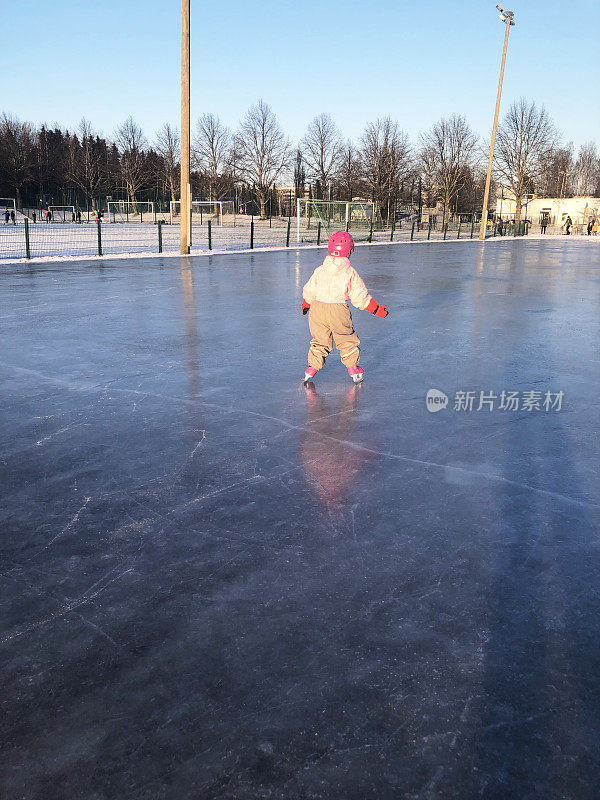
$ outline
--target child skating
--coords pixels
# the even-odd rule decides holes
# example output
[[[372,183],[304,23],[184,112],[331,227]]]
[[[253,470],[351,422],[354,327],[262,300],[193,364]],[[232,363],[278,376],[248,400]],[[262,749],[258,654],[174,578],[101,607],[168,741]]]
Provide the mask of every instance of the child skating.
[[[312,337],[308,355],[308,367],[305,373],[304,382],[311,380],[324,365],[327,357],[333,348],[333,341],[340,352],[341,360],[354,382],[358,383],[363,380],[364,370],[358,365],[360,356],[360,340],[354,328],[347,300],[359,309],[365,310],[383,319],[388,315],[388,307],[379,304],[370,296],[364,282],[350,263],[349,257],[354,250],[354,240],[348,233],[339,231],[329,238],[328,255],[321,266],[317,268],[303,288],[302,313],[309,314],[309,326]]]

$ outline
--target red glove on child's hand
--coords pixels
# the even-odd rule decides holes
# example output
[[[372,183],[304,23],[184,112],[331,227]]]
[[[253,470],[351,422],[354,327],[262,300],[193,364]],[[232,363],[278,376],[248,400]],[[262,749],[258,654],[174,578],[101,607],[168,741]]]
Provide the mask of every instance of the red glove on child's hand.
[[[307,314],[309,309],[310,309],[310,304],[307,303],[303,297],[301,308],[302,314],[305,315]]]
[[[371,313],[380,318],[384,318],[389,314],[388,310],[386,305],[380,305],[372,298],[365,310]]]

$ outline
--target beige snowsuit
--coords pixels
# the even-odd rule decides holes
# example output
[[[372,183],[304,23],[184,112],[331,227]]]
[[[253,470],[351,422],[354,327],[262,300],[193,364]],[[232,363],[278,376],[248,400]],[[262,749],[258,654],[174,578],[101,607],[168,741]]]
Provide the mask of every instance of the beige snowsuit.
[[[340,352],[341,360],[346,367],[357,366],[360,356],[360,340],[354,328],[350,311],[347,304],[348,299],[356,307],[362,310],[366,309],[372,299],[364,283],[347,258],[327,256],[322,265],[317,268],[303,289],[303,296],[306,302],[310,304],[309,317],[309,325],[312,338],[308,354],[308,365],[318,370],[324,366],[326,358],[333,348],[333,341]]]

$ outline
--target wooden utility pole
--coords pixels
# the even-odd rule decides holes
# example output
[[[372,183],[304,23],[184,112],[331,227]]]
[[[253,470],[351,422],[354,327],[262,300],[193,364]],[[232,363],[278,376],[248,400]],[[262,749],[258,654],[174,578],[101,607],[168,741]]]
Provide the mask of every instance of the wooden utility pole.
[[[181,81],[181,150],[180,169],[181,175],[180,198],[180,254],[190,254],[191,234],[190,199],[191,195],[190,188],[190,0],[182,0]]]
[[[498,120],[502,89],[506,57],[510,26],[514,24],[514,14],[511,12],[505,12],[501,6],[497,6],[504,18],[506,27],[499,80],[490,149],[487,172],[479,237],[479,241],[484,241],[486,232],[488,212],[488,208],[491,180],[493,159]]]

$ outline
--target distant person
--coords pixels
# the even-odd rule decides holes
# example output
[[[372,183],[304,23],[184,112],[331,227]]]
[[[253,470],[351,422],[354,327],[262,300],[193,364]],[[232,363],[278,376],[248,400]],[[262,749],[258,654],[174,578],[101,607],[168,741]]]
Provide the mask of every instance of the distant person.
[[[49,208],[46,213],[46,219],[47,223],[51,223],[53,214]]]
[[[81,222],[81,211],[79,208],[77,211],[76,220],[79,225]]]
[[[5,224],[9,224],[10,214],[8,207],[5,211],[4,215],[5,219]]]
[[[497,231],[499,236],[503,236],[503,221],[501,217],[499,217],[497,223]]]
[[[347,302],[351,301],[356,308],[368,311],[377,317],[384,318],[388,315],[387,306],[379,304],[371,297],[362,279],[350,263],[349,257],[353,252],[355,244],[351,234],[339,230],[330,237],[328,245],[328,255],[321,266],[317,267],[304,287],[301,310],[304,315],[309,312],[309,326],[312,337],[308,355],[308,366],[305,371],[304,384],[308,383],[324,365],[334,343],[340,352],[341,360],[355,384],[363,380],[364,370],[358,366],[360,354],[360,340],[354,328]]]
[[[72,212],[72,223],[75,223],[76,219],[76,215],[74,209]]]
[[[546,234],[546,230],[548,225],[548,217],[544,215],[541,220],[540,227],[541,225],[541,234]]]
[[[35,225],[37,218],[37,216],[35,210],[32,213],[32,220]]]
[[[570,235],[570,230],[573,224],[571,219],[569,215],[565,222],[565,227],[566,235]]]
[[[593,228],[594,222],[592,218],[590,218],[587,225],[587,235],[590,236],[591,236]]]
[[[10,218],[11,220],[13,225],[16,225],[16,218],[15,211],[13,210],[11,210],[10,214]]]

